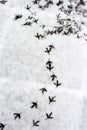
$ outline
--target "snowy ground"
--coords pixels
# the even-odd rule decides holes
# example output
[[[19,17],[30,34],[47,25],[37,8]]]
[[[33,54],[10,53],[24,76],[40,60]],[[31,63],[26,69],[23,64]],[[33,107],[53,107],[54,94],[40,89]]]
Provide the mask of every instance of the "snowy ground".
[[[87,42],[84,38],[78,39],[73,35],[68,36],[58,35],[49,36],[43,40],[39,40],[34,37],[35,34],[42,31],[40,27],[42,24],[46,24],[48,27],[52,27],[55,23],[56,16],[55,13],[57,10],[57,8],[52,8],[48,10],[42,11],[33,6],[31,1],[29,4],[28,0],[20,0],[22,1],[17,0],[11,1],[13,0],[9,0],[5,5],[0,4],[0,123],[6,123],[5,130],[34,130],[32,129],[41,130],[87,130],[87,98],[86,94],[87,86]],[[32,12],[35,14],[36,11],[36,16],[39,20],[38,24],[33,24],[32,27],[27,26],[23,26],[25,20],[31,13],[24,8],[27,4],[32,6]],[[52,82],[50,76],[53,72],[57,75],[58,79],[62,84],[60,87],[56,88]],[[46,63],[49,58],[53,61],[54,69],[51,73],[46,69]],[[53,44],[56,48],[49,55],[44,52],[45,48],[49,46],[49,44]],[[14,115],[12,114],[16,112],[22,113],[21,120],[14,120]],[[48,96],[56,96],[56,103],[49,104]],[[40,120],[39,127],[32,127],[32,119]],[[46,113],[51,113],[49,112],[53,112],[54,119],[50,120],[46,120]],[[38,102],[38,109],[31,109],[31,102],[36,101]],[[49,91],[43,96],[39,90],[39,89],[45,87]],[[21,14],[24,16],[16,21],[15,22],[14,18],[16,14]],[[81,21],[82,17],[81,16],[77,18]],[[85,23],[87,20],[85,17]],[[86,33],[86,29],[84,29]]]

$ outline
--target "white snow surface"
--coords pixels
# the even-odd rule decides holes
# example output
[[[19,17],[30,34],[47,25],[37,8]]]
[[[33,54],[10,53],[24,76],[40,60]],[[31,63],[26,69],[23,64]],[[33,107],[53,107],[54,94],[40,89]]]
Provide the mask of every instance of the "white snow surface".
[[[69,36],[57,35],[49,36],[43,40],[37,40],[34,36],[37,32],[41,32],[40,25],[45,24],[48,26],[53,26],[55,23],[56,14],[57,8],[50,8],[48,12],[48,10],[42,11],[35,6],[33,6],[31,1],[27,0],[10,0],[4,5],[0,4],[0,123],[5,123],[6,125],[4,129],[7,130],[66,130],[87,130],[87,71],[87,42],[83,39],[78,39],[73,35]],[[33,24],[32,27],[26,26],[22,26],[30,12],[25,9],[25,6],[28,4],[32,6],[32,11],[32,12],[36,12],[37,16],[40,20],[39,20],[38,24]],[[56,88],[53,84],[50,77],[50,72],[46,68],[45,62],[50,58],[53,61],[54,69],[51,73],[55,72],[59,80],[62,84],[60,87]],[[50,44],[54,44],[55,48],[50,55],[50,56],[44,52],[46,47]],[[14,120],[13,113],[20,112],[23,114],[20,120]],[[32,119],[40,120],[40,127],[32,127]],[[56,96],[56,103],[49,104],[48,100],[48,96]],[[31,109],[31,101],[38,101],[38,109]],[[46,113],[50,113],[52,110],[54,118],[53,120],[46,120]],[[45,87],[49,91],[43,96],[39,90],[39,89]],[[16,21],[14,19],[15,14],[21,14],[24,16]],[[83,20],[79,15],[78,20]],[[87,29],[84,29],[85,33]],[[87,22],[87,19],[84,20]]]

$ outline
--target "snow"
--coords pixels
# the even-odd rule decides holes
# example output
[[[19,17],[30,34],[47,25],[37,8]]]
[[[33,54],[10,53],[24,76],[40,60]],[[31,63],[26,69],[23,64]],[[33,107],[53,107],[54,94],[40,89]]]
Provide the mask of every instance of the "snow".
[[[20,130],[18,129],[25,130],[33,130],[31,129],[40,130],[83,130],[87,130],[87,98],[86,94],[87,86],[86,88],[87,82],[87,41],[83,38],[77,39],[76,35],[65,36],[61,34],[57,35],[49,36],[42,40],[36,39],[34,35],[38,32],[42,33],[41,25],[46,24],[46,29],[52,28],[56,23],[56,17],[57,7],[52,7],[48,10],[43,11],[34,6],[31,1],[25,0],[20,0],[22,1],[17,0],[11,1],[13,0],[9,0],[5,5],[0,4],[0,123],[6,123],[5,130]],[[32,10],[33,16],[40,19],[38,24],[33,24],[32,27],[28,26],[23,26],[25,20],[31,13],[24,8],[28,4],[32,6]],[[53,72],[57,75],[58,79],[62,84],[60,87],[56,88],[52,82],[50,76]],[[46,63],[49,58],[53,61],[54,69],[51,73],[46,69]],[[56,47],[49,55],[44,52],[46,47],[48,47],[51,43]],[[14,120],[13,112],[21,112],[22,116],[20,120]],[[40,120],[40,127],[32,127],[32,119]],[[48,96],[56,96],[56,103],[49,104]],[[76,15],[75,18],[80,24],[82,19],[87,25],[87,20],[81,16]],[[38,101],[38,109],[31,109],[31,101]],[[49,112],[53,112],[54,119],[50,120],[46,120],[46,113],[51,113]],[[39,89],[45,87],[46,87],[48,91],[46,94],[42,95]],[[19,19],[15,22],[14,18],[16,14],[22,14],[23,18]],[[83,25],[83,29],[80,35],[84,32],[86,33],[86,26]],[[67,6],[67,1],[65,3]]]

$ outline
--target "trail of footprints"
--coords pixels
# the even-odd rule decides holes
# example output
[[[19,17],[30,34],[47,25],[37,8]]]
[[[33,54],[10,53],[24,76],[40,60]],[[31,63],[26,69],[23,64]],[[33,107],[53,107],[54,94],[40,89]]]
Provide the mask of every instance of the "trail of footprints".
[[[51,76],[50,77],[53,83],[56,87],[60,86],[61,84],[58,80],[56,75],[54,73],[52,74],[51,72],[54,68],[53,63],[50,59],[50,57],[46,63],[46,65],[47,71],[48,69],[51,74]],[[44,52],[48,54],[49,56],[51,52],[51,51],[56,48],[52,45],[49,45],[45,50]],[[21,113],[13,113],[14,120],[17,120],[20,119],[18,120],[22,119],[22,114],[24,113],[19,112]],[[40,120],[37,120],[33,119],[32,122],[32,127],[39,127],[40,125]],[[38,102],[32,102],[31,106],[29,107],[32,109],[38,109]],[[51,96],[48,97],[49,101],[49,105],[52,103],[56,102],[56,98],[55,100],[56,96],[51,97]],[[53,119],[54,117],[53,118],[53,114],[51,111],[50,113],[46,113],[46,119],[45,117],[46,121],[48,119]],[[40,88],[39,91],[44,95],[46,92],[47,94],[47,89],[45,88]],[[6,127],[7,123],[6,124],[0,123],[0,130],[2,130]]]
[[[48,45],[48,47],[46,47],[44,53],[47,53],[49,57],[47,62],[45,64],[47,69],[50,73],[50,77],[52,81],[53,84],[56,88],[62,85],[59,81],[57,77],[53,71],[54,69],[53,63],[50,58],[51,51],[54,49],[55,51],[55,49],[54,45]],[[63,30],[64,25],[60,22],[65,21],[65,19],[61,19],[60,14],[58,14],[57,17],[57,22],[61,24],[62,26],[56,26],[52,27],[52,30],[45,30],[46,31],[42,34],[36,33],[37,34],[33,36],[39,40],[46,38],[46,36],[56,34],[60,34]],[[23,23],[23,26],[31,26],[35,23],[36,24],[38,24],[39,19],[35,17],[37,16],[32,11],[30,6],[28,5],[24,8],[31,13],[30,14],[25,20],[25,23]],[[43,10],[50,7],[50,5],[53,5],[54,4],[53,1],[49,0],[46,0],[46,4],[44,6],[40,5],[40,1],[42,0],[33,0],[33,4],[38,4],[38,8],[41,8]],[[16,120],[22,120],[23,116],[21,115],[24,113],[20,112],[20,113],[15,112],[14,114],[13,112],[13,119]],[[31,127],[39,127],[40,125],[40,120],[32,119],[32,122]],[[48,96],[49,101],[49,105],[56,102],[56,96]],[[46,113],[45,117],[46,117],[45,119],[47,120],[55,118],[53,116],[53,112],[48,112],[50,113]],[[38,109],[38,102],[32,101],[30,108],[31,109]],[[40,88],[39,91],[44,95],[48,92],[47,88]],[[17,20],[22,18],[24,16],[21,14],[16,14],[14,18],[14,20]],[[1,122],[0,125],[0,130],[2,130],[9,124],[5,123],[5,124]],[[71,28],[70,27],[68,31],[63,33],[64,34],[66,35],[71,34],[73,33]],[[56,4],[58,7],[63,4],[63,1],[61,0],[59,0]],[[6,0],[1,0],[0,3],[2,4],[4,4],[8,1]],[[40,27],[44,30],[44,28],[47,26],[45,25],[40,25]],[[72,6],[70,5],[69,5],[69,11],[68,9],[69,13],[71,8],[72,10]],[[66,19],[66,22],[67,21],[71,21],[70,19]],[[61,12],[63,6],[59,9],[61,9]],[[84,34],[85,36],[87,35],[85,34]]]
[[[52,80],[53,83],[54,81],[54,85],[57,87],[61,85],[61,84],[58,80],[56,75],[53,73],[54,74],[50,74],[52,75],[50,76]],[[46,63],[46,68],[51,72],[54,68],[53,63],[50,59],[50,57]],[[52,45],[50,45],[46,48],[45,53],[48,53],[50,56],[50,54],[53,48],[54,49],[56,48]],[[56,83],[55,81],[56,79]]]
[[[70,2],[67,6],[67,8],[65,8],[63,4],[64,4],[64,1],[62,0],[60,0],[56,3],[51,0],[44,0],[45,4],[44,6],[40,5],[41,0],[34,0],[32,1],[33,5],[38,5],[38,9],[39,8],[43,10],[45,10],[47,8],[49,9],[51,6],[56,5],[59,11],[58,13],[57,11],[56,18],[56,25],[52,26],[51,27],[50,25],[51,29],[49,27],[49,30],[47,25],[40,25],[39,27],[43,28],[42,29],[42,34],[40,33],[36,33],[34,36],[38,39],[40,40],[46,38],[50,35],[52,36],[53,35],[57,35],[61,34],[64,35],[68,35],[68,36],[73,34],[74,35],[78,38],[82,38],[83,37],[87,42],[87,36],[84,32],[83,34],[81,33],[82,29],[81,26],[85,25],[86,23],[83,21],[82,20],[79,24],[78,22],[75,18],[74,16],[74,12],[76,14],[78,14],[78,10],[75,8],[79,7],[80,4],[82,4],[82,3],[78,3],[75,5],[73,5],[71,1],[68,2]],[[39,20],[40,19],[36,18],[36,12],[33,12],[32,7],[28,5],[27,4],[25,8],[29,13],[30,11],[30,13],[29,17],[26,18],[24,24],[23,22],[22,26],[28,26],[30,27],[34,25],[32,24],[38,24]],[[16,20],[21,18],[24,16],[21,14],[16,14],[14,19]],[[85,12],[87,12],[85,9],[82,14],[83,14],[83,18],[84,17],[87,17],[85,16],[84,15]],[[63,12],[65,16],[66,14],[66,17],[64,18],[62,18],[62,14]],[[0,1],[2,3],[6,2],[4,1],[6,0],[1,0],[3,1]],[[73,18],[72,19],[72,15],[73,13]]]
[[[56,87],[58,87],[62,84],[58,81],[56,74],[55,76],[55,73],[51,73],[54,68],[53,63],[50,59],[50,57],[46,63],[46,65],[47,71],[48,69],[51,74],[50,77],[53,83]],[[27,19],[26,18],[26,22],[22,25],[26,26],[30,26],[34,23],[38,24],[36,23],[38,23],[38,18],[37,20],[30,9],[32,8],[27,5],[25,8],[26,9],[31,13],[31,17],[30,15]],[[46,53],[50,56],[52,50],[55,49],[54,45],[48,45],[50,46],[46,47],[44,53]],[[19,113],[15,112],[17,113],[13,113],[13,116],[14,120],[20,120],[22,119],[22,115],[23,113],[21,112]],[[39,127],[40,125],[40,120],[33,119],[32,122],[31,126],[34,127]],[[47,120],[55,118],[53,116],[53,112],[48,112],[50,113],[46,113],[45,117],[46,117],[45,119]],[[56,96],[48,96],[49,101],[49,105],[52,103],[56,102]],[[30,108],[33,109],[38,109],[38,102],[32,101]],[[38,33],[34,36],[37,38],[38,38],[38,40],[46,38],[44,37],[46,36]],[[44,96],[45,94],[46,93],[49,91],[45,88],[40,88],[39,90]],[[8,125],[7,123],[5,124],[1,122],[0,125],[0,130],[2,130]],[[17,20],[23,17],[21,14],[18,14],[17,16],[16,14],[14,20]],[[3,0],[2,3],[3,4],[5,4],[6,1]],[[44,24],[42,27],[42,30],[45,26]],[[31,20],[29,21],[27,21],[27,20]]]

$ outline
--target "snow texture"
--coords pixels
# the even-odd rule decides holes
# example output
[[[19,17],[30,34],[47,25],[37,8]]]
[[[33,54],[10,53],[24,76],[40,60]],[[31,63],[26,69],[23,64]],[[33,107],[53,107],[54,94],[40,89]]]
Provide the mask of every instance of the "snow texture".
[[[80,5],[75,12],[75,7],[79,1],[75,0],[71,1],[65,0],[63,4],[64,8],[60,4],[60,10],[56,4],[59,0],[54,0],[52,5],[47,8],[45,6],[46,0],[41,0],[39,4],[33,4],[33,2],[28,0],[9,0],[4,4],[0,3],[0,130],[54,130],[87,130],[87,93],[86,95],[87,87],[87,16],[87,6],[85,0],[85,5]],[[64,13],[64,9],[68,10],[67,9],[67,5],[73,4],[73,10],[68,15]],[[46,63],[50,59],[53,63],[53,68],[51,72],[46,68]],[[51,31],[56,31],[59,26],[63,27],[63,31],[60,33],[56,32],[57,34],[52,33],[50,36]],[[14,120],[14,113],[21,113],[21,119]],[[49,54],[45,52],[49,45],[53,45],[54,47]],[[56,102],[50,103],[49,105],[49,97],[57,96],[55,98]],[[32,102],[37,102],[38,105],[37,109],[31,108]],[[50,114],[52,112],[53,119],[46,119],[46,113]],[[53,83],[50,76],[54,73],[57,77]],[[38,126],[33,126],[33,120],[40,121]],[[45,88],[48,90],[43,95],[40,90],[41,88]],[[61,85],[56,87],[54,83],[58,80]],[[73,28],[69,34],[66,34],[69,27]],[[45,37],[38,39],[37,37],[35,37],[40,34]],[[4,128],[1,127],[1,123],[6,124]],[[64,19],[62,24],[60,25],[59,20],[61,21],[61,19]],[[39,8],[39,5],[43,5],[42,9]],[[26,9],[27,5],[29,5],[30,9]],[[27,23],[32,25],[26,25],[26,22],[29,22]],[[20,18],[16,19],[19,14]],[[66,22],[67,19],[70,19],[70,21]],[[34,20],[38,20],[35,24]],[[67,28],[67,24],[71,24]],[[50,34],[47,34],[49,31],[50,30]],[[30,20],[29,16],[32,17]],[[60,16],[57,15],[60,13]]]

